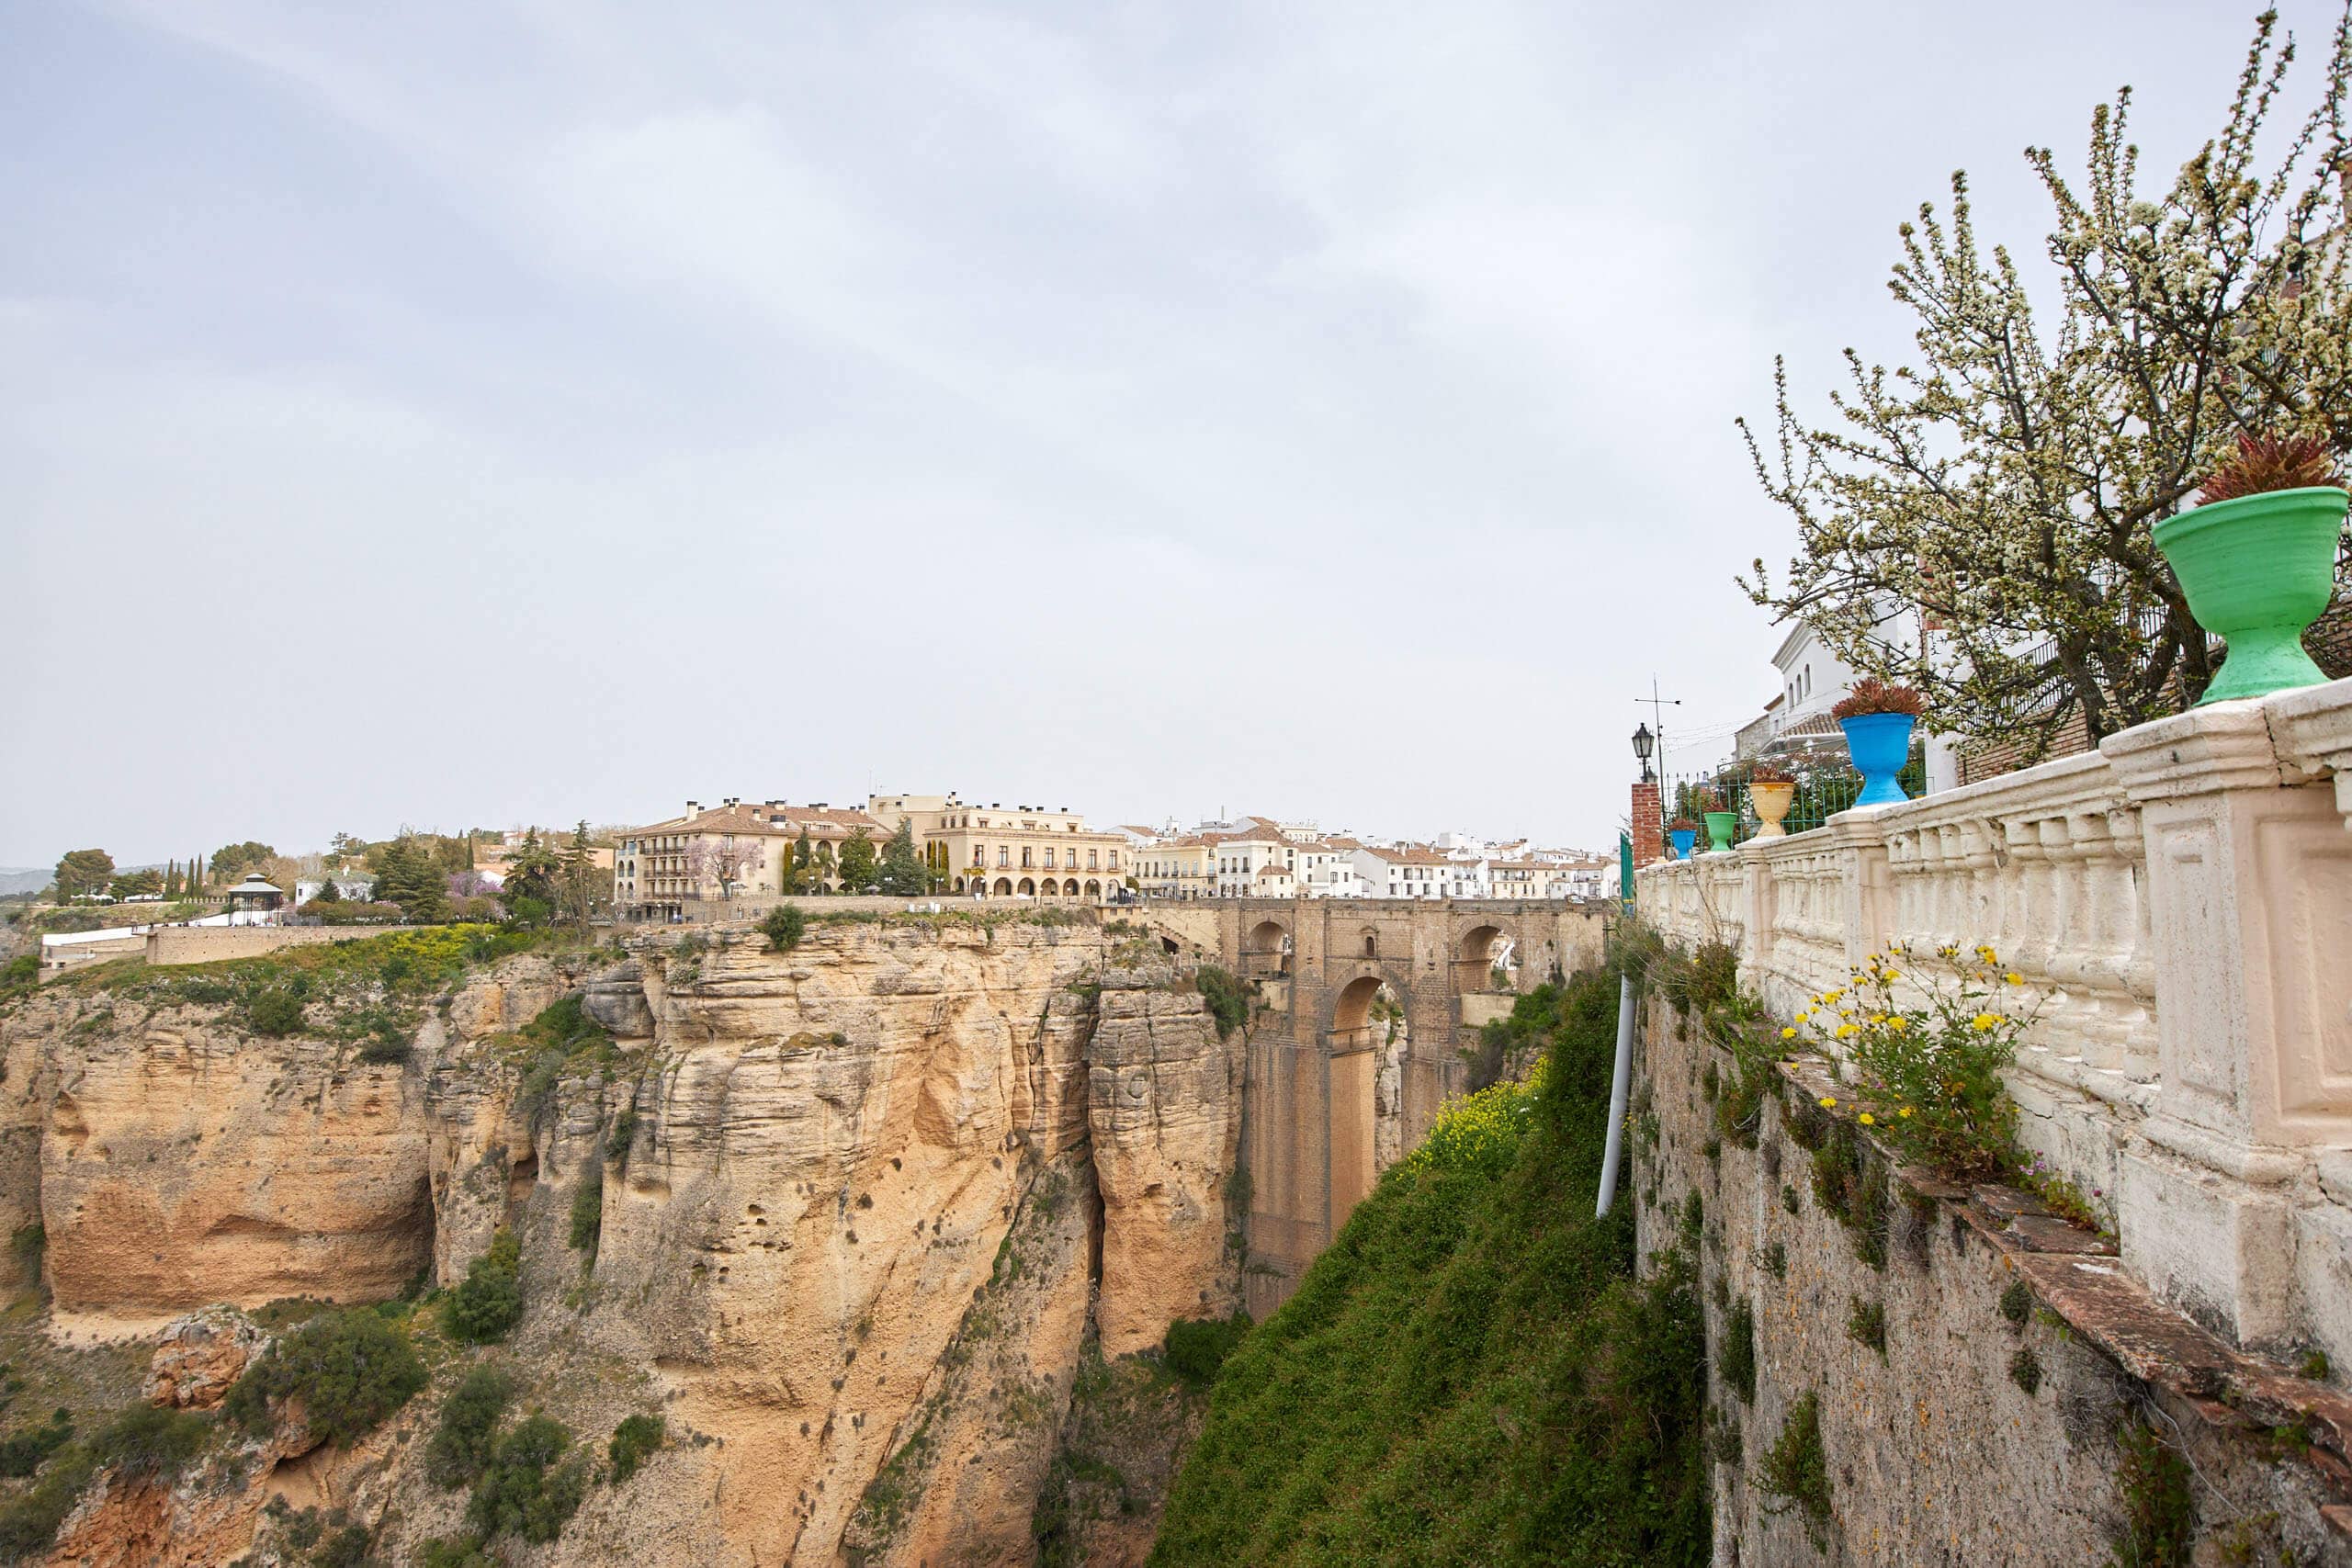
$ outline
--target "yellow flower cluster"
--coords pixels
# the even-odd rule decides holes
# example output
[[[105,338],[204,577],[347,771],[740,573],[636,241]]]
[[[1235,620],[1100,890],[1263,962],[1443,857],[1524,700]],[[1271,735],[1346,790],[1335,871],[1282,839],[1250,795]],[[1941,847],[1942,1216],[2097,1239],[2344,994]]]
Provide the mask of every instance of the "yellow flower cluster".
[[[1541,1070],[1527,1083],[1503,1081],[1477,1092],[1450,1100],[1440,1111],[1424,1143],[1402,1162],[1411,1169],[1448,1170],[1476,1168],[1498,1168],[1512,1157],[1531,1119],[1541,1079]]]

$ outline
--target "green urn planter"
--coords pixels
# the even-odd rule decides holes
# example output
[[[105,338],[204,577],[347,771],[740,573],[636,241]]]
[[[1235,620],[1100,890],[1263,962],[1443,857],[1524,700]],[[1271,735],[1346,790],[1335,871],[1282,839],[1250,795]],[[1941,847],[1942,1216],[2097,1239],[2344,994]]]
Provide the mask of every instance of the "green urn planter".
[[[1737,812],[1721,810],[1710,810],[1702,813],[1712,852],[1726,852],[1732,849],[1738,818]]]
[[[2179,581],[2199,626],[2226,639],[2228,652],[2219,673],[2199,700],[2199,705],[2320,683],[2326,678],[2301,648],[2301,634],[2325,609],[2332,594],[2337,544],[2346,513],[2347,491],[2336,487],[2312,487],[2256,493],[2193,508],[2154,525],[2154,539]]]

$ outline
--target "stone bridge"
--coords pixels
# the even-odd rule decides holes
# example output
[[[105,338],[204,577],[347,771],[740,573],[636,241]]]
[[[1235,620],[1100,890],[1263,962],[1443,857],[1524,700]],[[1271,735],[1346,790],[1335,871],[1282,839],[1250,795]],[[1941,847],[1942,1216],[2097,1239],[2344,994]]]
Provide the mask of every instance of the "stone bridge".
[[[1125,918],[1148,926],[1184,955],[1215,960],[1257,984],[1257,1007],[1247,1029],[1243,1158],[1251,1186],[1246,1304],[1261,1320],[1290,1296],[1304,1273],[1386,1167],[1420,1142],[1444,1100],[1469,1089],[1478,1031],[1487,1020],[1508,1015],[1517,993],[1602,961],[1602,905],[1485,900],[1245,899],[1148,906]]]

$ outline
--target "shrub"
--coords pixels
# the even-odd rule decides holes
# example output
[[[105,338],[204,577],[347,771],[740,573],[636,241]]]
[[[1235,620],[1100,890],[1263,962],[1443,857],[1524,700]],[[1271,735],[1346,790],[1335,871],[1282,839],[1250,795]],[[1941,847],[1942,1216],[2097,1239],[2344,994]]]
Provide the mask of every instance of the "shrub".
[[[126,1407],[90,1440],[89,1452],[98,1465],[116,1469],[126,1476],[152,1476],[167,1481],[177,1474],[211,1438],[211,1420],[191,1412],[158,1406],[142,1402]]]
[[[491,1343],[503,1337],[522,1316],[523,1300],[519,1279],[519,1244],[510,1231],[501,1226],[486,1253],[470,1264],[465,1280],[444,1298],[441,1310],[443,1328],[453,1339],[469,1343]]]
[[[1830,1479],[1819,1424],[1818,1394],[1809,1390],[1789,1411],[1779,1437],[1764,1458],[1757,1478],[1758,1488],[1769,1498],[1767,1512],[1778,1516],[1794,1509],[1800,1513],[1809,1540],[1817,1551],[1826,1549],[1828,1527],[1832,1519]]]
[[[1527,1084],[1505,1080],[1469,1095],[1453,1098],[1443,1104],[1421,1145],[1406,1156],[1404,1163],[1423,1170],[1464,1170],[1476,1168],[1497,1176],[1515,1161],[1522,1135],[1532,1128],[1543,1072],[1540,1063]]]
[[[22,1428],[0,1441],[0,1476],[21,1478],[33,1475],[52,1453],[73,1437],[74,1426],[68,1412],[60,1406],[46,1425]]]
[[[437,1485],[450,1489],[477,1481],[491,1456],[497,1425],[513,1395],[513,1381],[494,1367],[478,1366],[469,1371],[444,1401],[439,1422],[426,1451],[426,1474]]]
[[[1227,1319],[1178,1319],[1171,1322],[1164,1338],[1164,1351],[1168,1366],[1193,1388],[1204,1388],[1214,1381],[1219,1370],[1253,1325],[1248,1313],[1238,1311]]]
[[[293,1034],[302,1028],[305,1021],[302,1000],[288,987],[274,987],[257,992],[247,1004],[248,1024],[254,1033],[268,1037],[283,1037]]]
[[[2020,1346],[2014,1353],[2008,1365],[2008,1373],[2012,1381],[2030,1397],[2036,1393],[2041,1383],[2042,1374],[2038,1357],[2030,1346]]]
[[[0,1506],[0,1560],[14,1562],[39,1557],[47,1551],[59,1528],[96,1471],[96,1463],[80,1445],[67,1445],[29,1489]]]
[[[555,1540],[585,1494],[586,1466],[577,1456],[565,1460],[572,1441],[567,1427],[545,1415],[533,1415],[497,1438],[469,1506],[468,1525],[485,1538],[512,1532],[535,1544]]]
[[[771,910],[758,927],[766,939],[768,952],[780,953],[791,951],[798,945],[805,933],[807,923],[805,912],[795,904],[780,904]]]
[[[373,1034],[361,1044],[357,1054],[360,1061],[371,1065],[397,1065],[405,1063],[413,1051],[412,1041],[398,1032],[387,1030]]]
[[[404,1336],[370,1307],[323,1310],[288,1333],[237,1382],[224,1405],[225,1414],[248,1432],[266,1432],[277,1418],[273,1405],[293,1399],[300,1400],[309,1430],[324,1442],[345,1444],[372,1429],[428,1383],[427,1374]]]
[[[411,1559],[413,1568],[501,1568],[499,1562],[488,1554],[481,1539],[475,1536],[467,1535],[429,1539],[420,1543]]]
[[[1196,972],[1195,983],[1215,1022],[1220,1040],[1226,1039],[1247,1021],[1249,1011],[1249,998],[1245,986],[1226,969],[1205,964]]]
[[[2033,1290],[2023,1278],[2011,1280],[1999,1298],[1998,1308],[2001,1316],[2014,1327],[2022,1328],[2030,1314],[2034,1300]]]
[[[2116,1560],[2120,1568],[2186,1568],[2191,1563],[2198,1522],[2188,1461],[2143,1420],[2134,1419],[2120,1434],[2117,1489],[2123,1502],[2123,1531]]]
[[[591,1158],[573,1192],[570,1213],[569,1247],[594,1254],[600,1243],[603,1186],[602,1160]]]
[[[1752,1305],[1744,1296],[1736,1303],[1727,1316],[1722,1344],[1718,1355],[1718,1372],[1726,1387],[1730,1388],[1743,1403],[1753,1403],[1756,1386],[1755,1329]]]
[[[619,1423],[608,1445],[613,1483],[617,1485],[628,1481],[650,1455],[663,1446],[666,1434],[665,1424],[660,1416],[639,1414],[626,1417]]]
[[[1879,1302],[1865,1302],[1856,1297],[1851,1299],[1848,1331],[1849,1337],[1884,1355],[1886,1351],[1884,1306]]]

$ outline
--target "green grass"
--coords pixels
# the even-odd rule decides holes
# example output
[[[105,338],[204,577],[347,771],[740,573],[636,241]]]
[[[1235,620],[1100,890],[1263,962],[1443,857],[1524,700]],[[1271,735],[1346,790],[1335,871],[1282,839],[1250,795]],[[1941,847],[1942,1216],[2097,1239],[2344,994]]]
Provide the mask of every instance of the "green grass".
[[[1704,1329],[1688,1257],[1668,1253],[1651,1280],[1633,1278],[1632,1194],[1624,1191],[1607,1220],[1591,1217],[1605,1124],[1618,982],[1583,976],[1538,1006],[1556,1010],[1533,1113],[1515,1119],[1508,1158],[1481,1137],[1475,1159],[1414,1159],[1391,1169],[1308,1274],[1296,1296],[1236,1348],[1216,1377],[1208,1421],[1174,1486],[1152,1561],[1159,1564],[1702,1563],[1709,1552]]]

